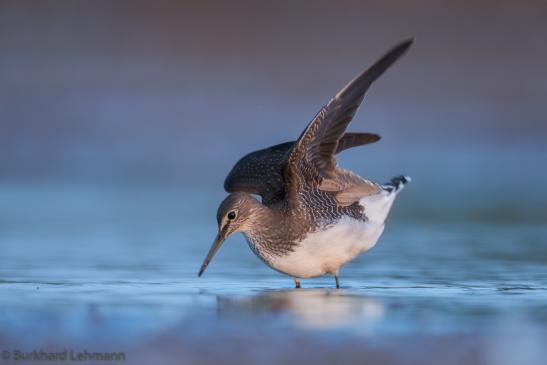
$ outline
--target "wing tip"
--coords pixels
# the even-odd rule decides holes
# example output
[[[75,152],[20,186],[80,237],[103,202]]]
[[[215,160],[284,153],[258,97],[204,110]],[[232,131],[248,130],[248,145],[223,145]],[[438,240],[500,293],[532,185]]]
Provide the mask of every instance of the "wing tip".
[[[395,45],[391,50],[389,50],[381,60],[388,58],[392,59],[391,60],[388,64],[388,68],[390,66],[405,53],[406,53],[408,49],[412,46],[415,40],[415,38],[414,37],[410,37]]]
[[[407,49],[415,42],[415,37],[413,36],[410,37],[404,40],[399,43],[399,46],[403,47]]]
[[[375,143],[381,140],[382,139],[381,135],[374,133],[367,133],[370,140],[370,143]]]
[[[334,99],[339,99],[345,97],[363,97],[365,93],[373,82],[377,79],[401,57],[405,54],[415,41],[415,37],[410,37],[400,42],[387,52],[371,66],[365,70],[351,81],[335,95]]]
[[[398,58],[404,54],[411,47],[415,41],[415,37],[411,37],[402,41],[395,46],[388,54],[392,53],[396,53]]]

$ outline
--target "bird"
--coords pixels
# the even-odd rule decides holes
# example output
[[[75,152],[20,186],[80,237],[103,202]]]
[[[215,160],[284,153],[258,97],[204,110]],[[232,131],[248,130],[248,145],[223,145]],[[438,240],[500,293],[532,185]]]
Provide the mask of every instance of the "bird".
[[[218,232],[198,273],[200,278],[227,237],[237,232],[243,233],[251,250],[270,268],[294,278],[295,288],[300,288],[300,280],[329,274],[335,277],[336,288],[340,288],[339,272],[341,267],[375,246],[384,230],[385,221],[397,195],[410,180],[408,176],[401,175],[393,178],[386,184],[375,183],[337,165],[336,155],[344,150],[377,142],[381,137],[373,133],[346,133],[347,129],[370,86],[409,49],[413,42],[412,38],[399,43],[385,54],[375,63],[352,80],[335,95],[316,115],[308,124],[297,140],[280,144],[250,153],[236,163],[225,179],[224,188],[229,194],[220,204],[217,213]]]

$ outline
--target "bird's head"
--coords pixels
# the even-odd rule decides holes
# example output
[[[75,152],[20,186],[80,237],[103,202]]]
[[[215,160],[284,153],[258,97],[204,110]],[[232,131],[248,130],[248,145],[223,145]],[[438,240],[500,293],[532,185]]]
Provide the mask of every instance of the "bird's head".
[[[239,231],[245,232],[249,230],[251,226],[251,219],[257,210],[262,204],[257,201],[251,194],[237,192],[229,195],[221,202],[217,212],[218,233],[199,271],[198,275],[200,277],[224,241],[232,234]]]

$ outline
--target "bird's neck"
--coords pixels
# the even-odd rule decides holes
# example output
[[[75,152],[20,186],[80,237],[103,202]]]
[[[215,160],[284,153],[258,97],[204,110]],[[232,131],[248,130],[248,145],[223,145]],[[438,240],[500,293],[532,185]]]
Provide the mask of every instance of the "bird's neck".
[[[257,202],[260,206],[255,207],[248,222],[242,230],[250,244],[251,248],[261,257],[268,262],[274,256],[282,255],[292,250],[292,247],[300,236],[304,234],[306,229],[305,225],[294,226],[294,221],[284,209],[272,208]]]
[[[277,209],[273,209],[265,205],[258,201],[255,202],[250,209],[249,215],[245,223],[240,227],[240,231],[251,241],[256,243],[275,240],[279,234],[282,234],[283,228],[283,223],[285,220],[282,212]]]

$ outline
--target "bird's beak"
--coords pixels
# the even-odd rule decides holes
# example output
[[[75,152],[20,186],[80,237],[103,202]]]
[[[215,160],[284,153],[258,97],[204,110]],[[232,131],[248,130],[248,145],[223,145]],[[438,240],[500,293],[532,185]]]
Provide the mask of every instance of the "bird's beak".
[[[222,229],[217,235],[204,261],[199,271],[198,276],[199,277],[201,276],[218,250],[226,238],[226,232]]]

